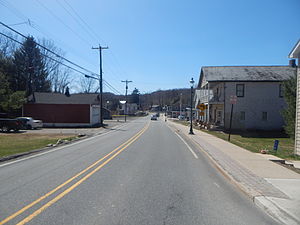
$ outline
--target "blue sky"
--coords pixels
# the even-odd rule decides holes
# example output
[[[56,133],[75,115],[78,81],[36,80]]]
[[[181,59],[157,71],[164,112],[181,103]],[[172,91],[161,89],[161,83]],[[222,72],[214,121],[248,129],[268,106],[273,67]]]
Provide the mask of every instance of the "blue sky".
[[[171,0],[103,0],[92,1],[74,0],[0,0],[0,22],[11,25],[23,22],[30,18],[35,28],[25,24],[12,27],[25,34],[30,34],[37,38],[46,38],[51,40],[66,53],[67,58],[95,72],[99,71],[99,59],[98,52],[90,48],[99,44],[110,47],[103,52],[103,77],[116,89],[123,93],[125,88],[121,80],[129,79],[133,81],[129,86],[129,91],[136,87],[143,93],[161,89],[182,88],[189,87],[189,81],[192,76],[198,82],[200,69],[203,66],[242,65],[288,65],[287,55],[300,37],[299,23],[300,19],[300,0],[292,0],[187,0],[183,1]],[[73,92],[80,89],[77,81],[82,75],[74,73]],[[79,23],[80,19],[69,6],[73,8],[85,23]],[[103,87],[105,91],[111,91],[107,87]]]

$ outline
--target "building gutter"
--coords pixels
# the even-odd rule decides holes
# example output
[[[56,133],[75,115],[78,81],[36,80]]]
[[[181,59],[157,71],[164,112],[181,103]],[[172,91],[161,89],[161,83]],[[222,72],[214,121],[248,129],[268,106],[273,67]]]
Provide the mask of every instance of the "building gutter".
[[[223,113],[223,119],[224,123],[223,121],[224,127],[225,130],[226,128],[225,129],[226,125],[225,127],[226,119],[226,117],[225,119],[226,113],[224,112],[226,112],[225,108],[226,110],[225,98],[226,100],[226,94],[225,90],[226,90],[225,84],[227,83],[223,82],[223,90],[224,94],[224,98],[223,102],[224,100]]]

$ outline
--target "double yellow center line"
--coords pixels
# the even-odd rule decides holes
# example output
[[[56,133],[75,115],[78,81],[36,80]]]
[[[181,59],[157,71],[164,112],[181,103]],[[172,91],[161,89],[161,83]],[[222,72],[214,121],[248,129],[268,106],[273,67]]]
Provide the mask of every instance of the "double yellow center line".
[[[88,173],[78,181],[74,184],[58,195],[49,201],[34,212],[30,215],[25,218],[16,225],[20,225],[25,224],[41,213],[46,209],[62,198],[69,193],[86,180],[91,176],[98,171],[123,151],[130,145],[138,139],[149,127],[149,122],[144,128],[124,143],[116,148],[112,151],[97,161],[80,172],[60,185],[34,201],[13,214],[4,219],[5,220],[0,221],[0,225],[2,225],[8,222],[21,214],[32,207],[53,194],[74,180],[86,172],[93,168],[95,168]],[[98,165],[101,161],[102,163]]]

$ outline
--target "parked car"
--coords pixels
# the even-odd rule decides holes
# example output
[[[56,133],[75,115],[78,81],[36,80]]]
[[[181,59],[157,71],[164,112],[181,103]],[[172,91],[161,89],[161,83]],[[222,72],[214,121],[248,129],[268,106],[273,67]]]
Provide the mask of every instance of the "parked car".
[[[25,129],[33,129],[42,128],[43,126],[43,122],[40,120],[35,120],[31,117],[18,117],[17,119],[21,122],[22,122],[24,130]]]
[[[157,116],[155,115],[151,115],[151,120],[157,120]]]
[[[10,130],[14,130],[16,132],[22,128],[22,123],[16,119],[10,119],[4,118],[0,118],[0,130],[3,132],[9,132]]]

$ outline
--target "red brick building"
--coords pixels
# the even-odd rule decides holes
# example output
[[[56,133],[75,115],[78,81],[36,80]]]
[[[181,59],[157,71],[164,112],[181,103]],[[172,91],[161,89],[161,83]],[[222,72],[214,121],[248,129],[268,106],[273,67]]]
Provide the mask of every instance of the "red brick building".
[[[22,114],[27,117],[31,117],[42,120],[45,127],[88,127],[95,126],[100,123],[99,104],[99,98],[98,94],[73,94],[68,96],[60,93],[38,93],[38,92],[34,94],[34,97],[30,96],[27,103],[24,104]],[[107,109],[103,109],[103,115],[104,119],[110,119],[110,113]]]

